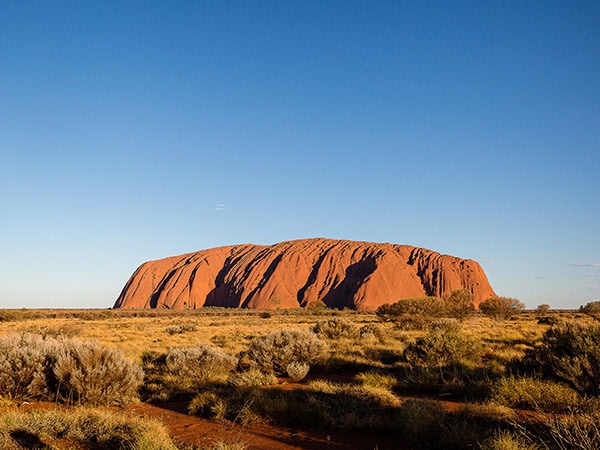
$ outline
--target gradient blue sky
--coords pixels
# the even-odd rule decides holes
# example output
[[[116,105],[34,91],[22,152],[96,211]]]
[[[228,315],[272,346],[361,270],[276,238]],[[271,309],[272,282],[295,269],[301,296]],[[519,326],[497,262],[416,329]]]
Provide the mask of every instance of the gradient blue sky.
[[[600,296],[600,1],[322,1],[4,1],[0,2],[0,307],[110,307],[133,270],[143,261],[233,243],[272,243],[311,236],[409,244],[480,261],[498,295],[520,297],[528,306],[577,307]]]

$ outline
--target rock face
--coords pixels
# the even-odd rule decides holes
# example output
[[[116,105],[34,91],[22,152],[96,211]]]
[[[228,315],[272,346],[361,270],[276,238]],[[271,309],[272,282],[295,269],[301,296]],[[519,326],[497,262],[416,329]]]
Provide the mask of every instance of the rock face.
[[[264,246],[247,244],[215,248],[144,263],[134,272],[115,303],[114,308],[166,308],[179,309],[209,306],[260,308],[288,308],[303,307],[317,300],[323,300],[328,307],[373,310],[381,305],[402,299],[426,296],[443,296],[454,290],[465,288],[474,294],[475,304],[495,294],[478,262],[440,254],[430,250],[403,245],[321,239],[305,239]]]

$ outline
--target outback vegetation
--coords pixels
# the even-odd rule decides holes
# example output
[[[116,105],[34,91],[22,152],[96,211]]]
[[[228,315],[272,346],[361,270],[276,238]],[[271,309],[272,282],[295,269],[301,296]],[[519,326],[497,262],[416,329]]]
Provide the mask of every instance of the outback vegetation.
[[[559,449],[600,447],[600,329],[592,303],[576,311],[554,311],[547,304],[526,312],[519,300],[499,297],[487,299],[477,311],[467,291],[457,291],[443,299],[432,297],[404,300],[380,307],[376,312],[338,311],[319,307],[262,311],[216,308],[183,311],[149,310],[57,311],[0,311],[0,448],[261,448],[243,437],[258,427],[299,430],[304,433],[323,433],[331,440],[351,432],[365,437],[362,448],[404,448]],[[191,420],[203,420],[222,430],[239,430],[239,439],[224,441],[217,436],[208,441],[181,440],[166,424],[140,413],[137,404],[164,408],[181,404]],[[325,448],[328,443],[306,440],[305,448]]]

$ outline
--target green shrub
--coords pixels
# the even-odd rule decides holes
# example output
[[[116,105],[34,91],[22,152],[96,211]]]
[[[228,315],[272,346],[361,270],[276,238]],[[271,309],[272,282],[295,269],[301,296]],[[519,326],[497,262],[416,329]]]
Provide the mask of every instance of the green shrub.
[[[393,303],[381,305],[376,311],[377,316],[384,321],[395,321],[404,316],[411,315],[421,315],[431,317],[443,317],[447,312],[446,303],[439,297],[428,297],[403,299]]]
[[[317,314],[325,311],[328,309],[326,304],[324,301],[320,300],[316,300],[316,301],[311,302],[306,306],[306,310],[312,313]]]
[[[137,391],[143,379],[143,371],[139,365],[127,359],[121,352],[101,346],[97,343],[72,340],[63,342],[59,348],[52,370],[55,378],[57,391],[65,400],[92,405],[107,405],[131,402],[138,398]]]
[[[441,367],[447,365],[463,362],[480,360],[482,349],[480,341],[459,331],[447,331],[443,329],[434,329],[412,343],[408,345],[404,353],[404,357],[409,364],[416,366],[434,366]]]
[[[536,316],[540,317],[541,316],[545,316],[550,310],[550,306],[547,304],[541,304],[536,307]]]
[[[312,331],[321,338],[331,339],[348,338],[353,339],[359,337],[359,329],[355,324],[345,319],[335,317],[330,319],[318,322],[312,327]]]
[[[580,311],[587,314],[592,315],[600,314],[600,301],[591,301],[593,302],[589,302],[584,306],[580,306]]]
[[[582,400],[576,391],[569,387],[555,382],[528,377],[517,378],[513,377],[498,379],[493,385],[491,391],[491,399],[496,403],[513,408],[535,410],[540,410],[548,412],[564,412],[581,404]]]
[[[516,298],[500,297],[492,296],[479,304],[480,311],[485,315],[498,320],[507,320],[520,313],[525,309],[525,305]]]
[[[312,333],[302,331],[290,330],[282,330],[258,337],[252,340],[246,353],[246,355],[251,365],[264,371],[285,375],[288,365],[294,362],[299,363],[304,363],[310,365],[323,361],[326,355],[326,344],[318,338]]]
[[[447,314],[451,317],[462,321],[474,311],[474,297],[472,293],[464,288],[460,290],[456,290],[452,292],[445,298]]]
[[[574,322],[568,322],[549,328],[543,335],[541,344],[527,352],[523,360],[525,367],[531,370],[540,369],[546,376],[555,378],[567,383],[580,393],[596,396],[600,396],[600,325],[586,325]]]
[[[196,388],[210,382],[223,381],[227,378],[229,374],[236,366],[238,362],[236,358],[225,353],[219,349],[206,345],[202,344],[194,347],[172,348],[168,350],[165,360],[167,372],[173,379],[173,382],[183,389]]]

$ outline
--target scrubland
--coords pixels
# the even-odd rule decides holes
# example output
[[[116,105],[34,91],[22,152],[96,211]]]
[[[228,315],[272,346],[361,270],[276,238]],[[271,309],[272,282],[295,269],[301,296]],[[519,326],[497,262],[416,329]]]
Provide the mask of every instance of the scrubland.
[[[438,310],[436,301],[428,299],[428,310],[414,310],[416,303],[407,303],[375,312],[340,311],[315,308],[292,310],[246,310],[215,308],[181,311],[155,310],[0,310],[0,448],[200,448],[193,443],[180,441],[159,421],[128,413],[128,404],[139,402],[163,405],[173,402],[183,403],[189,414],[240,430],[240,442],[214,442],[213,448],[244,448],[243,431],[262,424],[296,430],[320,430],[329,433],[366,433],[384,436],[397,448],[580,449],[600,448],[600,326],[594,311],[519,311],[504,316],[465,310]],[[375,448],[378,442],[362,443],[367,448]]]

